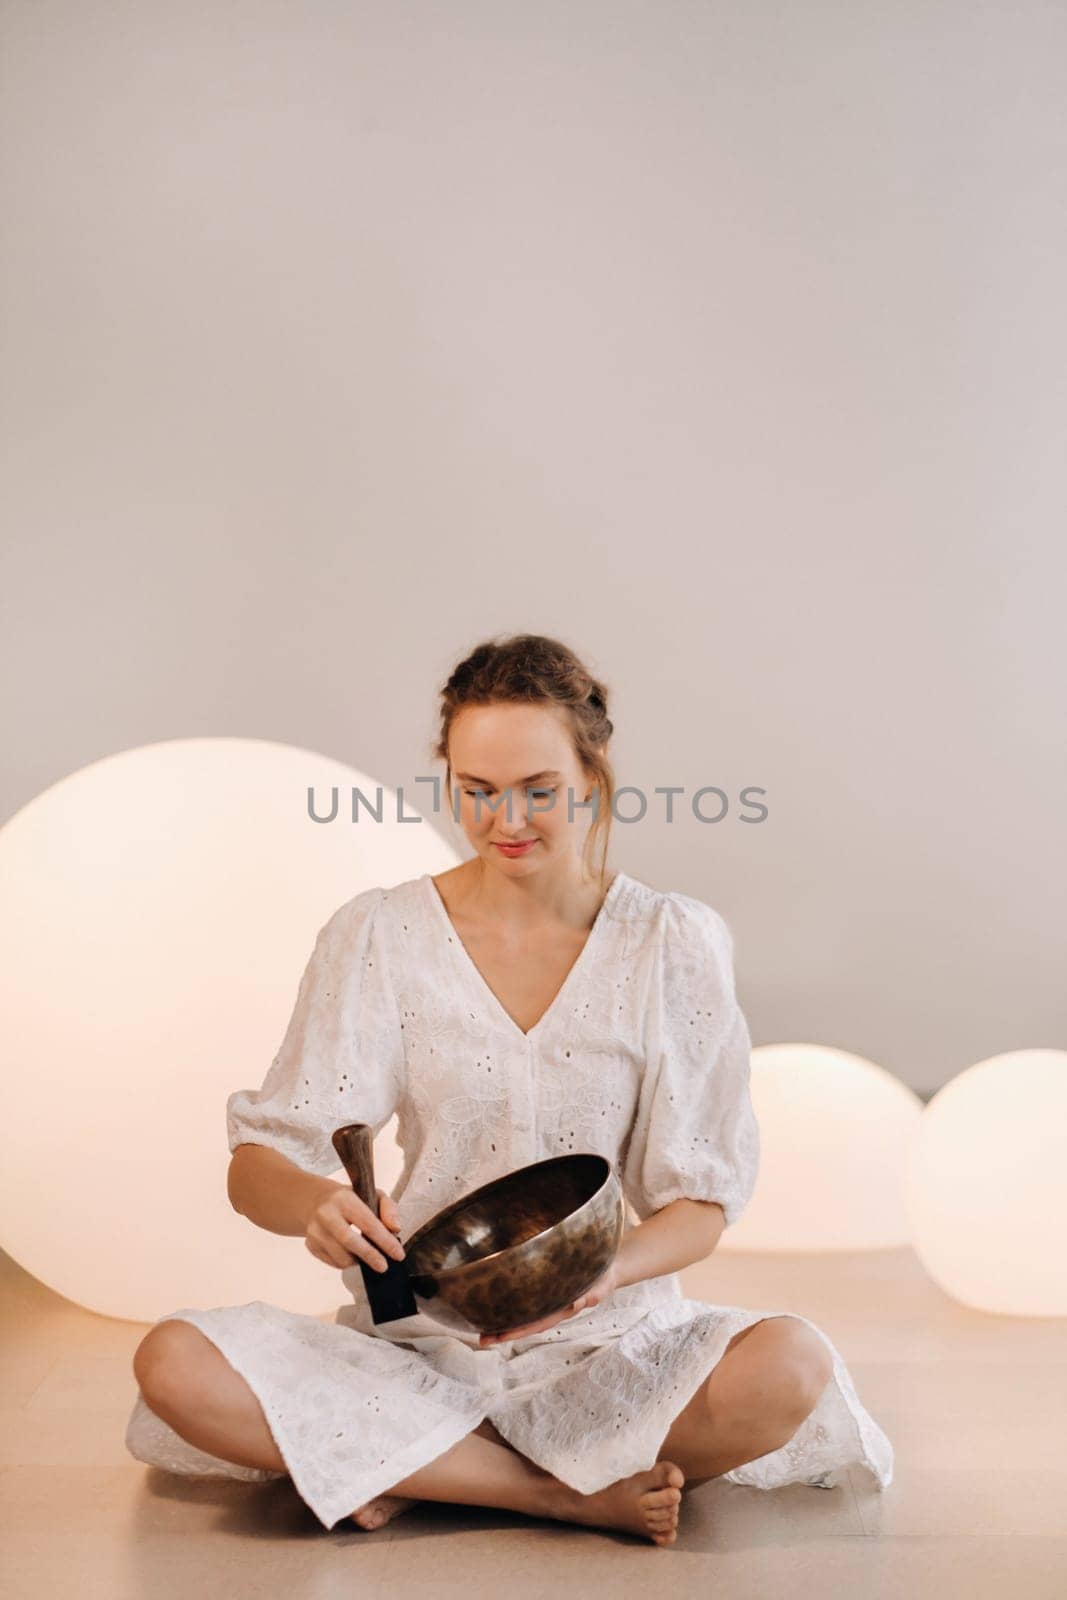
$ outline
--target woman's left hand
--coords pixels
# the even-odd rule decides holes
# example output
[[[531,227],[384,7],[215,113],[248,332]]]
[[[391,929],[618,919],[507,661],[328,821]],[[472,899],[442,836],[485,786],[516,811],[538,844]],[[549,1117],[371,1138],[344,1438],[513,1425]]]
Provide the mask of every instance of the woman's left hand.
[[[522,1338],[553,1326],[557,1323],[571,1317],[582,1310],[599,1304],[609,1296],[618,1285],[618,1270],[614,1259],[605,1271],[584,1294],[568,1307],[546,1318],[496,1334],[481,1334],[479,1342],[479,1349],[507,1341]]]

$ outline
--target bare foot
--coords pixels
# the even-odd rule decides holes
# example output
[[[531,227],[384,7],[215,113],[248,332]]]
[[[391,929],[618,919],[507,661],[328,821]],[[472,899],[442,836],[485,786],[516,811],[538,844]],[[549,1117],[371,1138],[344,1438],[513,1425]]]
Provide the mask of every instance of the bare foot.
[[[599,1527],[617,1528],[647,1537],[658,1545],[668,1545],[676,1539],[681,1493],[685,1480],[682,1470],[676,1464],[661,1460],[651,1469],[638,1472],[590,1495],[583,1495],[563,1484],[556,1485],[559,1492],[553,1500],[550,1515],[559,1519]]]
[[[373,1498],[350,1515],[357,1525],[366,1530],[371,1530],[381,1527],[417,1503],[414,1498],[386,1495],[382,1495]]]

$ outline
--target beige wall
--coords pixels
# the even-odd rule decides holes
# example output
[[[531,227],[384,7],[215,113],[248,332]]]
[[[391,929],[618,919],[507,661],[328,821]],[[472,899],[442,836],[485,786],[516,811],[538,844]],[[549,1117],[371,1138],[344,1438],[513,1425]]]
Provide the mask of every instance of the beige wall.
[[[757,1042],[813,1038],[870,1055],[922,1090],[1000,1049],[1067,1043],[1064,997],[1064,310],[1067,9],[1061,5],[676,3],[210,4],[34,2],[3,7],[2,161],[5,462],[3,818],[78,766],[125,747],[190,734],[241,734],[314,747],[399,784],[428,771],[436,688],[454,658],[484,634],[524,628],[561,634],[612,684],[621,783],[766,789],[767,822],[618,826],[615,865],[718,905],[735,931],[739,987]]]

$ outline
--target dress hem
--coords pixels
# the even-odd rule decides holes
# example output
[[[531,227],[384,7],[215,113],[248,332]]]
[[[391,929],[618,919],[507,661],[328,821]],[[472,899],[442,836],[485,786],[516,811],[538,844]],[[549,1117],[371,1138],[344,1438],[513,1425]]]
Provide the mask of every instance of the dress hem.
[[[658,1427],[655,1445],[636,1443],[619,1470],[619,1456],[607,1470],[596,1471],[597,1449],[581,1461],[544,1448],[525,1431],[513,1410],[509,1417],[506,1392],[489,1410],[490,1420],[505,1439],[534,1463],[580,1493],[591,1494],[632,1473],[650,1469],[658,1461],[671,1426],[715,1368],[733,1335],[759,1322],[788,1315],[818,1332],[833,1356],[833,1373],[812,1411],[786,1443],[720,1475],[728,1481],[768,1489],[798,1482],[825,1489],[837,1486],[839,1473],[854,1464],[865,1466],[883,1492],[893,1480],[893,1450],[882,1431],[865,1430],[860,1404],[842,1359],[827,1335],[810,1319],[786,1310],[748,1309],[715,1328],[704,1349],[707,1359],[696,1364],[697,1375],[678,1399],[663,1399],[655,1415],[667,1424]],[[703,1302],[684,1299],[669,1302],[670,1321],[646,1320],[640,1326],[642,1345],[682,1324],[690,1328],[695,1317],[712,1309]],[[838,1430],[833,1435],[825,1424],[843,1421],[843,1409],[851,1431],[851,1449]],[[807,1463],[797,1464],[803,1453],[810,1455]]]
[[[833,1371],[815,1406],[786,1443],[721,1474],[727,1481],[769,1489],[797,1482],[824,1488],[836,1487],[840,1469],[862,1464],[883,1491],[894,1479],[891,1442],[860,1403],[847,1368],[827,1334],[809,1319],[789,1310],[715,1306],[674,1295],[644,1310],[632,1326],[582,1355],[571,1376],[579,1381],[553,1396],[560,1373],[543,1373],[507,1388],[509,1364],[488,1375],[495,1388],[438,1370],[445,1392],[425,1396],[448,1414],[426,1415],[426,1430],[390,1453],[370,1467],[363,1461],[341,1460],[328,1469],[319,1449],[295,1435],[274,1399],[273,1368],[248,1360],[242,1342],[208,1312],[185,1308],[160,1320],[186,1320],[207,1337],[254,1392],[286,1470],[246,1468],[211,1455],[179,1437],[167,1439],[170,1425],[135,1413],[127,1427],[127,1447],[137,1459],[173,1470],[263,1480],[287,1475],[304,1502],[326,1529],[439,1457],[488,1418],[508,1444],[534,1464],[580,1494],[592,1494],[625,1476],[650,1469],[660,1458],[669,1429],[721,1359],[732,1336],[761,1321],[788,1315],[816,1331],[833,1356]],[[642,1396],[641,1408],[621,1422],[591,1409],[589,1428],[574,1427],[575,1407],[597,1406],[596,1394],[625,1391],[628,1371],[657,1369],[662,1361],[666,1382]],[[554,1419],[565,1422],[554,1445]],[[519,1376],[526,1351],[516,1356]]]
[[[257,1378],[248,1371],[239,1354],[226,1347],[208,1325],[187,1312],[176,1312],[160,1320],[185,1320],[205,1334],[254,1393],[262,1409],[275,1444],[286,1465],[286,1472],[301,1498],[328,1531],[369,1501],[441,1455],[478,1426],[487,1414],[484,1404],[478,1403],[469,1415],[455,1415],[445,1418],[440,1425],[374,1469],[365,1470],[356,1478],[354,1487],[339,1487],[326,1498],[315,1495],[302,1481],[302,1471],[295,1464],[296,1454],[286,1436],[286,1430],[270,1400],[260,1391]]]

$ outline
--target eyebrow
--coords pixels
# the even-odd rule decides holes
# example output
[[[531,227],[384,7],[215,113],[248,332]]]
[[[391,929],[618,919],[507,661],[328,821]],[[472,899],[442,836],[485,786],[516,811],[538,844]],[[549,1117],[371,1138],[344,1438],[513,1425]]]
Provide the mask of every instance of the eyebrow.
[[[549,770],[533,774],[519,781],[523,784],[531,783],[543,778],[562,778],[562,773],[553,770]],[[485,784],[492,788],[490,781],[464,772],[456,772],[455,776],[461,781],[465,781]]]

